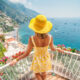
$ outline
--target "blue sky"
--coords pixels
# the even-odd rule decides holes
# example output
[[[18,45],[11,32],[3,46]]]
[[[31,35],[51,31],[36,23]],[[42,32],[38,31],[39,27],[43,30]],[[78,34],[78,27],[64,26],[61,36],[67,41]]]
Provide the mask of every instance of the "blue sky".
[[[48,17],[80,17],[80,0],[9,0],[15,3],[20,3],[24,5],[26,7],[34,10],[38,12],[47,16]]]

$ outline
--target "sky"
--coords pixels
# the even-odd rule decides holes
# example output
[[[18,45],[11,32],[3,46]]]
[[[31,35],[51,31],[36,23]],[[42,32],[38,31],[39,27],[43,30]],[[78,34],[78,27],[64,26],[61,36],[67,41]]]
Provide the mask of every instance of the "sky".
[[[36,11],[39,12],[39,13],[44,15],[48,17],[80,17],[80,0],[10,0],[11,2],[16,3],[20,3],[24,5],[26,7]]]

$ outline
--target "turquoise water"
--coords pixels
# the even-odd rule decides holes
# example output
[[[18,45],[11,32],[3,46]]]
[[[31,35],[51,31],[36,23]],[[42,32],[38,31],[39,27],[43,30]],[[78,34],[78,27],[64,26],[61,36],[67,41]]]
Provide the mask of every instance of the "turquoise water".
[[[58,18],[54,19],[48,19],[53,23],[53,27],[51,31],[52,32],[48,32],[53,36],[54,41],[53,41],[55,45],[59,44],[63,44],[67,47],[75,48],[79,50],[80,50],[80,18]],[[20,26],[19,33],[20,39],[22,43],[27,44],[28,42],[29,37],[32,35],[34,35],[34,32],[28,28],[28,23],[24,24],[21,24]]]

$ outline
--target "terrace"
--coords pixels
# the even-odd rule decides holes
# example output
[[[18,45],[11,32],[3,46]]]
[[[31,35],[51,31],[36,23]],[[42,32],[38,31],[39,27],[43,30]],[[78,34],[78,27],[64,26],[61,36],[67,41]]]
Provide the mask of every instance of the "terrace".
[[[79,71],[80,67],[80,63],[79,65],[80,61],[80,54],[75,53],[68,51],[63,51],[65,52],[64,54],[60,53],[59,53],[56,51],[54,52],[49,49],[48,51],[50,52],[53,66],[52,71],[48,72],[47,79],[48,80],[80,80],[80,69]],[[3,74],[1,77],[0,75],[1,79],[2,80],[36,80],[34,75],[32,71],[30,71],[30,66],[32,61],[33,55],[34,52],[32,51],[28,57],[21,60],[14,66],[10,66],[10,63],[9,62],[6,64],[0,67],[0,72],[3,72]],[[54,76],[51,76],[53,75],[50,75],[54,73],[58,75]],[[12,58],[14,57],[10,58],[10,59],[14,59]],[[9,57],[11,57],[10,55]],[[33,78],[35,79],[32,79]]]

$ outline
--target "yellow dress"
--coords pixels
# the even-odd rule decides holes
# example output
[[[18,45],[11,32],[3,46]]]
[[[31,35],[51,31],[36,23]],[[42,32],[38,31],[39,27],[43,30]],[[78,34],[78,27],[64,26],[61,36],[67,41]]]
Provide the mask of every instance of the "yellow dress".
[[[33,35],[31,38],[32,38],[32,41],[34,45],[34,52],[32,64],[30,68],[34,73],[39,73],[48,71],[52,69],[52,64],[50,56],[50,53],[48,51],[48,46],[42,47],[36,47],[35,43],[33,39]],[[50,44],[51,36],[50,38],[49,42]]]

